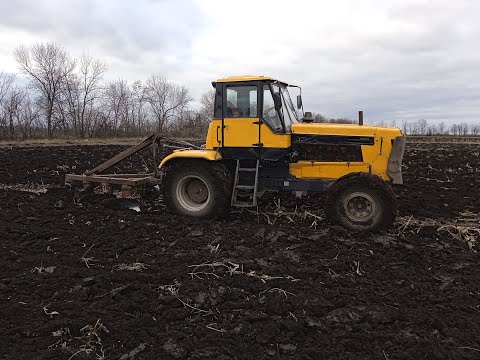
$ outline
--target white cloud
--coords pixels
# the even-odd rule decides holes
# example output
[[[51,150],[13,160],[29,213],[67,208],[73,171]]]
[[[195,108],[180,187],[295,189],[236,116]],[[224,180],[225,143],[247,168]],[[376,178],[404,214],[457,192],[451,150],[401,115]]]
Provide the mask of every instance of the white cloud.
[[[475,84],[480,75],[480,52],[475,45],[480,33],[477,16],[480,12],[480,3],[467,0],[452,1],[392,0],[385,2],[366,0],[308,1],[245,0],[238,2],[215,0],[152,1],[70,0],[67,7],[62,1],[50,0],[36,2],[21,0],[14,2],[0,1],[2,12],[0,16],[0,69],[15,71],[12,53],[17,44],[30,44],[37,41],[52,41],[62,44],[76,57],[85,49],[93,56],[105,59],[109,66],[108,79],[125,78],[130,80],[143,79],[152,73],[159,73],[190,88],[195,98],[210,89],[210,82],[220,77],[243,74],[256,74],[273,76],[303,86],[305,108],[331,116],[356,117],[357,109],[365,110],[367,120],[377,121],[425,118],[429,120],[475,121],[480,107],[480,85]]]

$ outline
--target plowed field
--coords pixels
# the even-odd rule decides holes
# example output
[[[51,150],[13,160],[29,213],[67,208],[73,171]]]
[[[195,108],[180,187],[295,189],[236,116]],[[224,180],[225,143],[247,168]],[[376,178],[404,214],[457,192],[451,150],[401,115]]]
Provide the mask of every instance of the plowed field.
[[[272,193],[262,197],[258,211],[233,211],[227,219],[202,221],[169,214],[160,199],[141,200],[140,212],[127,209],[107,195],[84,195],[63,186],[63,174],[70,172],[81,173],[118,152],[122,146],[0,147],[0,359],[383,359],[480,359],[480,278],[475,241],[480,234],[480,144],[408,144],[404,172],[405,185],[395,189],[399,205],[399,214],[394,228],[380,233],[354,234],[328,224],[322,210],[322,196],[316,195],[301,199]],[[119,170],[141,170],[148,165],[148,153],[128,160]]]

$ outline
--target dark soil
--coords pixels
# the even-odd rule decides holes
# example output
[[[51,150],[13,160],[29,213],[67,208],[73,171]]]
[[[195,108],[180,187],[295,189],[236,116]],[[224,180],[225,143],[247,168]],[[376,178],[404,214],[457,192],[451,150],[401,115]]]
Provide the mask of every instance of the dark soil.
[[[395,189],[399,204],[399,222],[390,231],[373,234],[352,234],[323,220],[321,195],[300,199],[272,194],[262,197],[260,213],[235,211],[224,221],[200,221],[170,214],[159,199],[142,201],[140,213],[123,208],[107,195],[78,195],[73,189],[63,188],[63,173],[71,172],[81,173],[124,148],[117,146],[80,146],[0,149],[0,181],[3,185],[42,184],[49,186],[48,193],[38,194],[8,189],[0,190],[0,266],[0,359],[373,359],[480,359],[480,276],[477,269],[479,256],[461,240],[435,226],[414,226],[414,220],[433,219],[440,223],[453,222],[466,210],[478,214],[480,207],[480,145],[413,144],[408,147],[405,160],[405,185]],[[122,169],[142,170],[143,157],[148,164],[148,155],[130,158]]]

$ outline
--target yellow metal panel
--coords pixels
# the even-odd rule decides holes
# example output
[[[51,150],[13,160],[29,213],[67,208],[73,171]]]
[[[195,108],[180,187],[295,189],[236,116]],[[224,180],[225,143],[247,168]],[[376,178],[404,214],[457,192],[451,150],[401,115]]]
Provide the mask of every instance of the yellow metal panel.
[[[292,132],[298,134],[338,135],[349,136],[366,136],[375,137],[373,145],[361,145],[363,162],[317,162],[303,161],[296,163],[290,165],[290,173],[295,176],[301,178],[318,179],[322,178],[333,179],[337,179],[352,172],[370,172],[388,181],[390,178],[387,174],[387,168],[389,156],[392,148],[392,140],[397,136],[402,136],[401,130],[395,128],[391,128],[345,124],[301,123],[303,124],[292,124]]]
[[[216,149],[220,146],[221,146],[222,137],[222,133],[221,129],[222,125],[222,121],[218,119],[213,119],[210,123],[206,139],[206,149],[210,149],[211,150]]]
[[[395,137],[401,135],[401,131],[396,128],[391,128],[371,126],[350,124],[336,124],[314,123],[298,123],[292,125],[292,133],[297,134],[307,134],[330,135],[364,136],[374,136],[377,134],[381,134],[385,136]]]
[[[290,163],[290,174],[298,178],[309,179],[337,179],[347,174],[354,172],[369,172],[369,168],[368,164],[362,163],[331,162],[320,162],[300,161],[297,163]]]
[[[163,159],[159,166],[159,169],[163,167],[167,162],[175,158],[196,158],[205,159],[211,161],[221,160],[222,158],[220,154],[216,151],[210,150],[192,150],[186,149],[184,150],[177,150]]]
[[[225,119],[225,147],[252,147],[252,145],[258,143],[258,124],[254,124],[260,119],[256,118],[231,118],[229,119]],[[260,130],[260,140],[263,144],[264,147],[275,148],[287,148],[291,146],[291,134],[274,134],[267,125],[262,124]],[[222,137],[222,130],[221,132],[222,121],[216,119],[210,123],[206,141],[206,149],[215,150],[221,145]]]
[[[365,147],[364,157],[364,161],[369,161],[372,165],[372,172],[377,175],[386,180],[389,180],[389,176],[387,174],[387,170],[389,157],[392,149],[392,137],[379,136],[375,140],[375,146],[368,149],[366,146],[362,146],[362,152]]]
[[[263,124],[261,126],[261,133],[260,140],[262,144],[263,142],[263,147],[268,148],[287,148],[291,146],[291,134],[275,134],[267,125]]]
[[[277,81],[285,85],[288,85],[288,83],[269,77],[264,76],[248,75],[245,75],[241,76],[234,76],[223,78],[217,79],[216,82],[221,83],[241,82],[256,81],[266,81],[268,80],[273,81]]]
[[[249,81],[268,80],[274,80],[273,78],[269,77],[262,76],[248,75],[244,75],[242,76],[234,76],[223,78],[216,80],[216,82],[236,82]]]
[[[225,128],[224,129],[224,147],[251,147],[258,142],[259,138],[259,125],[254,123],[260,120],[257,118],[225,118],[224,121]]]
[[[258,118],[231,118],[225,119],[224,140],[224,147],[251,147],[259,142],[259,131]],[[263,145],[264,148],[286,148],[291,146],[291,134],[274,134],[267,125],[263,124],[260,127],[260,141]]]

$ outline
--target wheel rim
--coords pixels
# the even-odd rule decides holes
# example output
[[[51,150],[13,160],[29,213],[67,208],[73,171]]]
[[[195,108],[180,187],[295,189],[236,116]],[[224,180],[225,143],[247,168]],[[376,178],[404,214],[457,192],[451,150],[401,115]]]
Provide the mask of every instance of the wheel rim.
[[[210,190],[207,184],[204,180],[197,176],[190,175],[186,176],[179,181],[176,191],[177,198],[182,207],[189,211],[195,212],[203,210],[208,204],[210,199]]]
[[[343,203],[345,212],[348,219],[354,222],[366,222],[374,218],[376,212],[377,206],[375,201],[373,197],[368,194],[361,192],[356,192],[348,195],[345,199]]]

